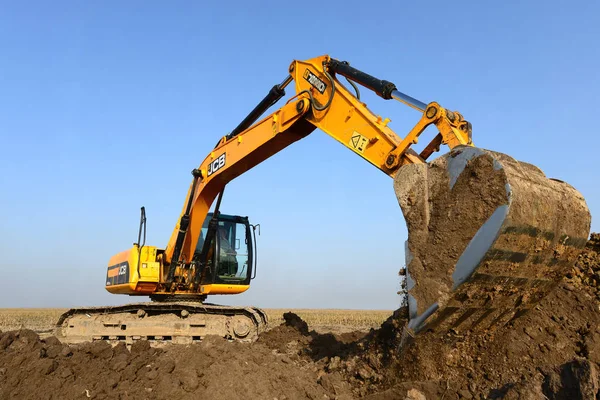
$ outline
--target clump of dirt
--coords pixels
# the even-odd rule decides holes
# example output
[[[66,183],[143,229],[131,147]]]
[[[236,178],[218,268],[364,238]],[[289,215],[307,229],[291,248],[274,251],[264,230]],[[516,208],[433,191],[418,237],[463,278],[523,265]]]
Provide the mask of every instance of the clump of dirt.
[[[61,399],[65,398],[126,399],[198,398],[225,399],[263,398],[268,399],[428,399],[600,399],[600,302],[597,296],[597,273],[600,268],[600,235],[593,234],[572,272],[552,293],[527,314],[505,326],[476,335],[468,331],[425,331],[413,338],[405,335],[406,309],[397,310],[380,328],[368,332],[337,335],[317,333],[295,314],[286,312],[285,323],[265,333],[253,344],[232,342],[216,337],[207,337],[199,345],[173,345],[158,349],[143,341],[135,342],[129,351],[125,345],[110,346],[102,341],[73,346],[63,344],[53,337],[42,339],[30,329],[0,333],[0,399]]]
[[[596,299],[600,300],[600,234],[592,233],[590,239],[586,245],[585,249],[579,257],[577,264],[573,270],[567,274],[568,288],[572,290],[578,290],[582,288],[595,295]]]
[[[350,391],[354,397],[361,397],[369,393],[377,391],[386,380],[385,371],[398,361],[399,351],[399,345],[402,333],[402,329],[406,322],[406,309],[400,309],[384,322],[379,330],[372,329],[369,333],[357,332],[338,334],[320,334],[313,330],[309,331],[305,323],[296,314],[290,313],[284,314],[285,323],[272,329],[261,336],[259,340],[274,351],[285,355],[294,361],[313,362],[318,371],[319,382],[329,389],[330,394],[339,395]],[[335,386],[336,390],[330,390]]]

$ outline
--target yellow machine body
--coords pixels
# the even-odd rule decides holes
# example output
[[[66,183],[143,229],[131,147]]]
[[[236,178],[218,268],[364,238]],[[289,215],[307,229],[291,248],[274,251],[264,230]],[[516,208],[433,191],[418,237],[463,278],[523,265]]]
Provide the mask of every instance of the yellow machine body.
[[[107,273],[106,290],[113,294],[140,295],[146,296],[150,293],[155,293],[163,273],[159,257],[157,257],[157,247],[145,246],[141,248],[136,244],[130,249],[117,254],[110,259]],[[201,285],[199,289],[199,294],[203,295],[228,294],[240,294],[248,289],[250,285],[209,284],[207,285]],[[175,295],[182,295],[187,294],[187,292],[174,292]]]

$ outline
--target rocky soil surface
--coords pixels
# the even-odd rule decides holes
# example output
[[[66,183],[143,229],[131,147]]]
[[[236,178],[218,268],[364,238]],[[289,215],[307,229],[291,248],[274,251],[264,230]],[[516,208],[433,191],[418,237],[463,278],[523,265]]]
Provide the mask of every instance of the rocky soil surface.
[[[600,235],[593,234],[577,264],[560,285],[530,312],[508,325],[478,336],[456,332],[426,332],[411,340],[403,340],[404,310],[399,310],[378,329],[368,333],[320,334],[310,330],[307,324],[294,314],[285,314],[286,323],[269,331],[253,344],[234,343],[215,337],[207,337],[202,343],[188,346],[173,345],[160,349],[152,348],[144,341],[135,343],[129,351],[123,344],[113,347],[100,341],[71,347],[53,337],[42,339],[33,331],[25,330],[0,333],[0,398],[5,399],[198,399],[349,399],[356,398],[379,399],[600,399]]]

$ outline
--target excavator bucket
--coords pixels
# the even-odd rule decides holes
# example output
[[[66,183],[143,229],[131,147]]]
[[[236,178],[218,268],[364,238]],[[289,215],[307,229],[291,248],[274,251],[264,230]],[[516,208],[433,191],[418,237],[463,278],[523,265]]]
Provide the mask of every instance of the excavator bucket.
[[[408,237],[406,244],[406,288],[408,295],[409,333],[431,330],[482,331],[504,325],[524,314],[550,292],[574,264],[589,235],[591,218],[585,199],[571,186],[558,180],[547,178],[539,168],[516,160],[504,154],[473,147],[460,146],[429,163],[408,165],[401,168],[394,179],[394,188],[407,223]]]

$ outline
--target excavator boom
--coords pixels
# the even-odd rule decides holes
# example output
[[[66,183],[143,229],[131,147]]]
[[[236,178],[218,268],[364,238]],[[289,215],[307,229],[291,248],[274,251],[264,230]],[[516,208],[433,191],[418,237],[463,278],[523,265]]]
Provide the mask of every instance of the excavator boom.
[[[296,141],[302,139],[318,128],[391,177],[404,165],[423,162],[444,143],[451,148],[461,145],[472,145],[470,124],[457,112],[448,111],[435,102],[426,105],[398,91],[393,83],[375,78],[327,56],[323,56],[306,61],[294,61],[289,68],[290,75],[285,78],[282,83],[273,87],[269,93],[238,127],[230,134],[223,137],[197,170],[178,224],[174,230],[165,253],[165,261],[171,264],[169,281],[176,265],[189,263],[198,239],[200,228],[215,198],[230,181]],[[373,90],[384,99],[396,99],[422,112],[421,118],[405,137],[401,138],[388,126],[389,120],[376,115],[334,77],[336,72]],[[289,99],[282,107],[253,125],[248,126],[271,105],[282,97],[285,87],[295,81],[296,95]],[[425,148],[420,155],[409,148],[417,142],[422,132],[430,125],[435,125],[440,132]]]
[[[222,137],[197,169],[192,170],[193,177],[179,219],[165,249],[137,243],[130,249],[114,256],[109,263],[106,288],[111,293],[149,296],[156,302],[112,308],[70,310],[59,323],[65,337],[128,341],[156,336],[185,342],[212,333],[238,339],[255,338],[266,324],[266,316],[257,309],[214,306],[190,306],[186,301],[203,302],[207,295],[240,293],[248,289],[257,269],[253,233],[256,227],[245,217],[223,215],[219,209],[226,184],[318,128],[393,179],[396,195],[408,226],[406,270],[397,264],[405,278],[410,320],[407,332],[414,333],[428,329],[487,329],[508,322],[524,313],[548,293],[574,261],[589,232],[590,216],[585,202],[578,192],[567,184],[546,178],[539,169],[501,154],[473,147],[471,125],[460,113],[448,110],[436,102],[424,103],[399,91],[393,83],[376,78],[326,55],[308,60],[292,62],[283,81],[275,86],[232,132]],[[371,90],[384,100],[396,100],[420,112],[420,120],[406,135],[400,136],[389,127],[390,119],[375,115],[361,99],[358,85]],[[438,132],[418,153],[412,148],[426,128],[434,125]],[[263,118],[266,111],[285,96],[285,89],[294,82],[295,93],[280,107]],[[444,144],[451,152],[432,161],[430,157]],[[159,335],[152,334],[150,320],[162,327]],[[339,78],[345,78],[353,90],[345,86]],[[208,213],[216,199],[215,211]],[[142,213],[141,234],[145,219]]]

